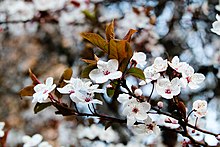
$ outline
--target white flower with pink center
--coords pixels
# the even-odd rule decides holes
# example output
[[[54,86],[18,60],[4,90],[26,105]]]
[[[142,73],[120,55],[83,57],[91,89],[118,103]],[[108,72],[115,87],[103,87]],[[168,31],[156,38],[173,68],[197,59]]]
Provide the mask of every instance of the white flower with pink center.
[[[0,137],[3,137],[5,133],[4,133],[3,129],[5,125],[5,122],[0,122]]]
[[[180,62],[178,56],[176,56],[174,57],[173,58],[171,62],[168,61],[169,66],[175,70],[180,73],[182,73],[185,67],[189,65],[185,62]]]
[[[211,31],[217,34],[218,35],[220,35],[220,17],[217,13],[216,16],[217,21],[213,22],[212,25],[213,28],[211,28]]]
[[[127,124],[128,126],[132,126],[136,121],[142,121],[146,119],[147,119],[148,115],[147,114],[148,111],[150,110],[151,106],[148,102],[142,102],[142,103],[137,101],[135,98],[133,98],[127,102],[123,105],[123,110],[122,114],[127,116]]]
[[[180,79],[181,81],[182,87],[186,87],[188,85],[191,89],[195,89],[199,88],[199,85],[205,80],[205,76],[203,74],[199,73],[194,73],[194,69],[189,65],[185,67],[182,73],[182,78]]]
[[[63,8],[65,4],[66,0],[56,0],[58,1],[50,0],[33,0],[33,4],[34,3],[36,9],[40,11],[54,10],[58,10]]]
[[[160,128],[156,125],[155,121],[154,123],[150,117],[148,117],[145,121],[144,119],[144,124],[135,125],[131,128],[133,128],[133,132],[137,134],[155,134],[157,137],[160,133]]]
[[[157,72],[161,72],[166,71],[167,67],[168,67],[167,60],[163,60],[161,57],[157,57],[154,61],[153,65],[152,66],[156,73]]]
[[[194,112],[195,116],[200,117],[202,117],[206,115],[207,111],[207,102],[204,100],[196,100],[193,104],[193,110],[196,110]]]
[[[142,67],[145,65],[146,65],[147,61],[146,63],[146,54],[142,52],[134,52],[134,53],[131,59],[131,62],[135,62],[136,65]]]
[[[170,80],[166,78],[162,78],[162,79],[157,80],[156,86],[156,90],[158,94],[162,96],[164,98],[168,99],[172,99],[174,95],[175,96],[178,95],[180,92],[180,87],[181,89],[180,82],[179,78],[175,78],[170,81]]]
[[[156,71],[153,66],[150,66],[144,69],[144,71],[145,79],[146,77],[145,81],[143,80],[138,84],[140,85],[144,85],[151,82],[152,81],[156,80],[160,77],[160,73],[156,72]]]
[[[98,69],[93,69],[89,74],[90,79],[96,83],[104,83],[108,81],[110,78],[111,80],[120,78],[122,76],[122,72],[121,71],[117,71],[119,66],[118,64],[118,60],[114,59],[111,59],[107,62],[105,62],[101,60],[98,61],[97,64]]]
[[[57,84],[53,84],[53,79],[54,78],[50,77],[48,79],[47,77],[45,84],[37,84],[34,88],[35,93],[33,94],[33,98],[32,103],[37,102],[41,103],[45,101],[46,101],[47,97],[48,99],[49,93],[50,93],[55,89],[56,85]]]
[[[69,94],[72,101],[76,103],[83,103],[87,104],[92,103],[102,104],[102,101],[95,99],[93,99],[94,95],[94,93],[102,93],[105,91],[102,89],[98,89],[98,86],[100,85],[92,85],[92,82],[90,81],[84,81],[78,78],[72,78],[69,80],[65,80],[65,82],[69,84],[66,85],[62,88],[57,88],[58,91],[63,94]]]

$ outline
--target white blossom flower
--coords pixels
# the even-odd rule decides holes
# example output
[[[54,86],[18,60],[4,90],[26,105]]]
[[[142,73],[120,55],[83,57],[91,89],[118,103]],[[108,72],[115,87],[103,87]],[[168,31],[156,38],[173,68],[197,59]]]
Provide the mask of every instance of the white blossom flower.
[[[4,136],[5,133],[4,133],[3,129],[5,125],[5,122],[0,122],[0,138]]]
[[[156,71],[153,66],[150,66],[144,69],[144,71],[145,79],[146,77],[145,81],[143,80],[138,84],[141,85],[145,85],[146,83],[150,83],[152,81],[156,80],[160,77],[160,73],[156,72]]]
[[[53,146],[46,141],[41,142],[38,146],[39,147],[51,147]]]
[[[180,78],[182,86],[182,87],[186,87],[188,85],[191,89],[195,89],[199,88],[199,84],[200,84],[205,80],[205,76],[203,74],[199,73],[194,73],[194,69],[190,66],[188,66],[190,65],[186,66],[182,72],[182,78]]]
[[[164,60],[160,57],[157,57],[154,61],[153,66],[152,64],[153,69],[157,72],[162,72],[166,70],[168,66],[167,61],[168,60]]]
[[[122,76],[122,72],[121,71],[117,71],[118,69],[118,61],[115,59],[111,59],[107,62],[105,62],[101,60],[98,61],[97,64],[98,69],[94,69],[89,73],[89,77],[92,78],[90,79],[96,83],[104,83],[108,81],[110,78],[111,80],[120,78]]]
[[[7,7],[8,14],[9,16],[9,20],[14,21],[25,21],[33,18],[34,17],[34,13],[35,13],[33,4],[28,2],[20,1],[15,1],[11,3],[10,6]]]
[[[179,60],[178,56],[177,56],[173,57],[173,58],[171,62],[168,61],[169,66],[175,70],[180,73],[182,73],[184,69],[188,64],[185,62],[179,62]]]
[[[170,80],[166,78],[162,78],[162,79],[157,80],[156,86],[156,90],[158,94],[162,96],[164,98],[168,99],[172,99],[174,95],[175,96],[178,95],[180,92],[180,82],[179,78],[175,78],[170,81]]]
[[[94,95],[94,93],[101,93],[105,92],[101,89],[98,89],[98,86],[100,85],[92,85],[92,82],[90,81],[82,81],[81,79],[77,78],[71,78],[69,81],[67,80],[64,81],[69,84],[66,85],[62,88],[57,88],[58,91],[63,94],[70,94],[70,97],[73,102],[77,103],[81,103],[88,104],[93,103],[102,104],[102,101],[95,99],[93,99]]]
[[[213,28],[211,28],[211,31],[217,34],[218,35],[220,35],[220,17],[217,13],[216,16],[217,21],[213,22],[212,25]]]
[[[194,112],[195,116],[200,117],[202,117],[206,115],[207,111],[207,102],[204,100],[196,100],[193,104],[193,110],[196,110]]]
[[[37,10],[41,11],[54,10],[58,10],[63,8],[65,4],[66,0],[55,0],[57,1],[51,0],[33,0],[34,3]]]
[[[27,135],[23,136],[22,139],[23,143],[24,143],[23,147],[33,147],[38,145],[43,139],[42,135],[38,134],[36,134],[31,137]]]
[[[132,97],[128,94],[122,93],[124,94],[119,94],[118,98],[117,99],[120,103],[125,104],[127,101],[128,103],[131,98],[132,100]]]
[[[146,65],[147,61],[146,63],[146,54],[142,52],[134,52],[133,57],[132,55],[131,61],[133,61],[138,65],[141,67],[144,67],[142,66]]]
[[[50,77],[46,79],[46,84],[37,84],[34,88],[35,93],[33,94],[33,98],[32,103],[37,102],[41,103],[45,101],[48,97],[50,92],[51,92],[55,89],[56,85],[57,84],[53,84],[53,79],[54,78]]]
[[[128,101],[130,102],[126,102],[126,104],[124,106],[122,114],[127,116],[127,125],[130,126],[131,126],[138,120],[142,121],[143,120],[147,119],[147,116],[148,118],[147,112],[150,110],[151,106],[148,102],[141,102],[143,103],[138,102],[135,98],[132,99]]]
[[[134,132],[134,133],[139,134],[155,134],[157,137],[160,133],[160,128],[156,125],[155,121],[154,123],[150,117],[148,117],[145,121],[144,119],[144,124],[135,125],[132,127]]]

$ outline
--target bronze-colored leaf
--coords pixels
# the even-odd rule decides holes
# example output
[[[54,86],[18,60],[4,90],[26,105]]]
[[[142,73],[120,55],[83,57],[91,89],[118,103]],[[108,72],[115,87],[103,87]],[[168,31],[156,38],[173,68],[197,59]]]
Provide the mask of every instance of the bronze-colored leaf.
[[[34,92],[35,93],[34,89],[34,85],[29,85],[31,86],[28,86],[24,88],[19,91],[20,96],[33,96]]]
[[[115,39],[114,26],[114,19],[108,26],[107,24],[106,31],[106,39],[108,43],[111,39]]]
[[[80,59],[83,61],[90,64],[97,64],[97,63],[99,59],[94,53],[94,60],[86,59]]]
[[[103,39],[100,35],[93,33],[81,33],[81,35],[82,37],[90,42],[94,45],[100,48],[103,52],[108,53],[108,44],[105,39]]]
[[[35,107],[34,108],[34,113],[37,114],[39,112],[52,105],[52,102],[47,102],[45,103],[36,103]]]
[[[62,76],[61,76],[58,84],[57,87],[60,88],[64,87],[66,84],[64,81],[65,80],[70,80],[70,79],[72,76],[72,72],[73,72],[71,68],[67,68],[63,73]],[[59,99],[62,98],[63,95],[56,89],[55,90],[55,94]]]
[[[178,105],[176,106],[178,106],[178,110],[179,110],[183,117],[184,118],[186,118],[186,109],[185,105],[182,101],[178,101]]]
[[[34,86],[35,85],[36,85],[40,83],[36,76],[36,75],[33,74],[30,68],[29,70],[29,75],[32,80]]]
[[[137,32],[137,30],[131,29],[129,31],[123,39],[124,40],[128,41],[129,43],[131,39],[131,37],[132,35]]]

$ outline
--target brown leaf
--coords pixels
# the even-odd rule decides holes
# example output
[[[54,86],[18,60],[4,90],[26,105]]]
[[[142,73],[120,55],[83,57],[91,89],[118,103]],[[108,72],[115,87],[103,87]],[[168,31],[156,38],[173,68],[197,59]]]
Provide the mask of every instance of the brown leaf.
[[[82,37],[90,42],[94,45],[100,48],[103,52],[108,53],[108,44],[105,39],[103,39],[100,35],[93,33],[81,33],[81,35]]]
[[[33,85],[36,85],[40,83],[36,76],[32,73],[31,69],[29,69],[29,75],[33,82]]]
[[[90,64],[97,64],[97,63],[99,59],[94,53],[94,60],[86,59],[80,59],[83,61]]]
[[[72,76],[72,69],[71,68],[67,68],[63,73],[61,77],[57,86],[57,87],[61,88],[65,86],[67,84],[63,81],[66,80],[70,80],[70,79]],[[59,92],[56,88],[55,90],[55,94],[58,98],[62,98],[62,94],[60,93]]]
[[[106,31],[106,39],[108,43],[111,39],[115,39],[114,28],[114,19],[108,26],[107,24]]]
[[[19,91],[20,96],[33,96],[34,92],[35,93],[34,89],[34,85],[30,85],[32,86],[28,86]]]
[[[131,39],[131,37],[132,35],[137,32],[137,30],[131,29],[129,31],[123,39],[124,40],[128,41],[129,43]]]
[[[178,101],[178,106],[177,104],[178,108],[178,109],[185,119],[186,117],[186,108],[184,103],[180,101]]]

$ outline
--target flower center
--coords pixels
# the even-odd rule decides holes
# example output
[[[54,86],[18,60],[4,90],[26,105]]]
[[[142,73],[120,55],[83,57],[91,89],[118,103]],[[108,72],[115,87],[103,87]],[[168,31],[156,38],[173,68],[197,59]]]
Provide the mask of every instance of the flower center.
[[[108,71],[103,71],[103,74],[106,75],[110,74],[111,73],[107,70]]]
[[[147,129],[152,130],[153,130],[153,126],[154,128],[153,124],[149,124],[148,126],[147,124]]]
[[[42,93],[45,94],[49,91],[47,90],[46,90]]]
[[[166,89],[165,92],[167,94],[171,94],[171,90],[170,89]]]
[[[85,102],[90,102],[91,100],[91,98],[87,98],[86,97]]]
[[[76,92],[74,90],[70,90],[69,93],[72,94]]]
[[[191,82],[191,78],[190,77],[186,77],[186,79],[188,83]]]
[[[136,108],[133,108],[132,112],[136,113],[139,112],[139,109],[135,107]]]

